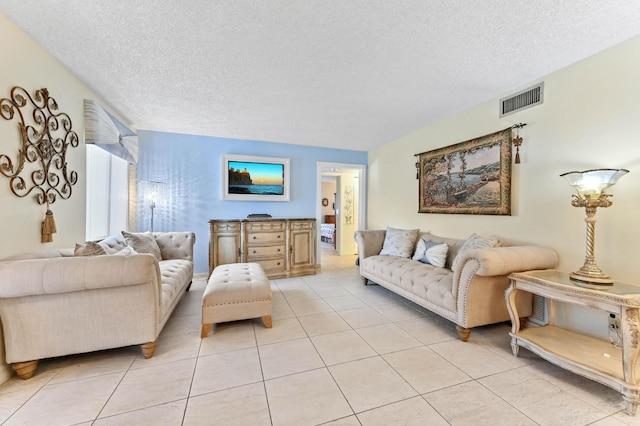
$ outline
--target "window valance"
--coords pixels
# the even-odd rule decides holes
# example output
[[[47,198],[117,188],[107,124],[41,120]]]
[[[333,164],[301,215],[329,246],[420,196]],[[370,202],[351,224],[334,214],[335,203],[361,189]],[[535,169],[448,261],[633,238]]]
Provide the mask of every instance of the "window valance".
[[[85,113],[85,143],[90,144],[94,144],[132,164],[136,164],[138,157],[138,137],[135,133],[106,111],[96,101],[85,99],[84,103]]]

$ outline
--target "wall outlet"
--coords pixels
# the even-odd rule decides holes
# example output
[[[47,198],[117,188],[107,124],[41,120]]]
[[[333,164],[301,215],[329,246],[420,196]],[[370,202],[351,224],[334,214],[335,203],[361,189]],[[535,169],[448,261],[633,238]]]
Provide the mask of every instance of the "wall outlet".
[[[608,329],[609,331],[618,332],[620,329],[620,319],[614,314],[610,313],[609,316]]]

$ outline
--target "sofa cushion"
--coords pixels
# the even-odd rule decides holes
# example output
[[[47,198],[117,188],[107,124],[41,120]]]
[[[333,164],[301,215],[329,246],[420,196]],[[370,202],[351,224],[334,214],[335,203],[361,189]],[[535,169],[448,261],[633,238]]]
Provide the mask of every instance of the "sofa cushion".
[[[452,318],[457,311],[456,298],[453,293],[453,271],[443,268],[434,268],[434,269],[422,271],[417,269],[413,277],[403,277],[403,279],[409,279],[414,281],[413,292],[414,296],[419,299],[425,300],[434,305],[442,308],[451,313],[450,315],[438,310],[440,314],[448,318]],[[425,267],[429,266],[425,264]]]
[[[499,241],[497,238],[485,238],[473,233],[464,243],[453,260],[451,268],[453,270],[457,270],[459,267],[464,254],[469,251],[475,249],[490,247],[494,247],[498,245]]]
[[[382,249],[379,254],[385,256],[397,256],[405,258],[409,258],[413,254],[414,246],[420,229],[399,229],[387,227],[384,241]]]
[[[137,253],[147,253],[152,254],[156,257],[158,261],[162,261],[161,251],[155,239],[155,238],[151,232],[141,233],[133,233],[125,231],[122,231],[122,235],[123,235],[126,241],[128,246],[132,247]]]
[[[445,266],[448,250],[448,246],[445,242],[440,244],[422,239],[420,239],[417,244],[415,253],[411,259],[430,264],[441,269]]]
[[[161,301],[161,318],[168,314],[169,310],[178,298],[177,295],[183,288],[184,284],[190,282],[193,275],[193,262],[182,259],[170,259],[159,262],[159,268],[161,276],[161,284],[162,288]]]
[[[409,298],[413,300],[413,295],[442,307],[447,311],[452,313],[456,313],[456,303],[452,292],[453,282],[453,274],[450,270],[442,268],[436,268],[432,265],[419,262],[395,256],[384,256],[378,255],[368,257],[361,260],[361,270],[366,272],[367,276],[375,282],[385,286],[398,288],[406,292]]]

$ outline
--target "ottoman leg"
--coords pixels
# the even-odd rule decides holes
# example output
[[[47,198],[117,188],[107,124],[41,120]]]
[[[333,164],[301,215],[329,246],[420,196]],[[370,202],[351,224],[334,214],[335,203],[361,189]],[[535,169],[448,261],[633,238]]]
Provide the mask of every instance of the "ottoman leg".
[[[265,316],[261,317],[263,323],[266,328],[272,328],[272,319],[270,315],[269,316]]]
[[[213,324],[204,324],[202,325],[201,334],[201,338],[205,338],[208,335],[212,328]]]

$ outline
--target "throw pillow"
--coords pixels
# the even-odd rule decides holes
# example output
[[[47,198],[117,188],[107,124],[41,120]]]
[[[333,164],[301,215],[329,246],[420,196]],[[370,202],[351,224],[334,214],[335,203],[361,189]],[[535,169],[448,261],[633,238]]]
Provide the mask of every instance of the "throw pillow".
[[[498,245],[499,241],[495,238],[485,238],[473,233],[464,243],[458,252],[452,263],[451,270],[456,270],[459,268],[461,260],[464,254],[469,251],[473,249],[483,248],[488,247],[494,247]]]
[[[75,243],[74,256],[89,256],[106,255],[107,253],[103,247],[97,243],[92,241],[88,241],[80,244]]]
[[[422,239],[421,238],[418,242],[415,253],[412,259],[441,268],[445,267],[448,249],[448,245],[445,243],[436,243]]]
[[[122,231],[122,234],[126,241],[128,246],[132,248],[135,252],[140,253],[148,253],[152,254],[160,261],[162,260],[161,251],[155,239],[155,238],[151,232],[141,233],[131,233],[126,231]]]
[[[419,229],[413,229],[409,230],[403,229],[398,229],[387,227],[383,247],[379,254],[381,255],[396,256],[408,258],[412,255]]]

